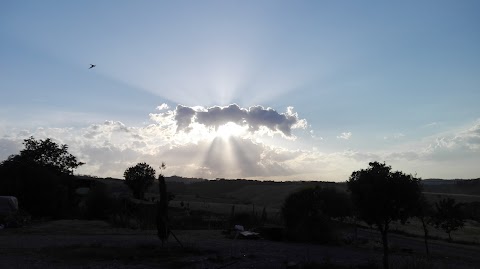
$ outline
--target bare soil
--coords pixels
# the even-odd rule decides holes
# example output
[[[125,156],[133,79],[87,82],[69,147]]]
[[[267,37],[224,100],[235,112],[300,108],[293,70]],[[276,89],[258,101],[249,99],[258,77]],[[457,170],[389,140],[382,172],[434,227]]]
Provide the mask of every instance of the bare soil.
[[[35,224],[21,228],[0,230],[0,268],[182,268],[287,268],[287,265],[296,265],[300,269],[302,264],[332,264],[350,266],[375,262],[381,264],[382,252],[378,234],[374,231],[365,229],[359,230],[357,243],[330,246],[300,243],[278,242],[263,240],[252,240],[228,239],[218,230],[186,230],[174,232],[183,245],[183,249],[172,236],[164,247],[153,230],[144,231],[114,228],[107,223],[100,221],[60,220]],[[431,260],[426,258],[423,239],[391,234],[390,241],[392,268],[480,268],[480,246],[455,244],[442,241],[430,241]]]

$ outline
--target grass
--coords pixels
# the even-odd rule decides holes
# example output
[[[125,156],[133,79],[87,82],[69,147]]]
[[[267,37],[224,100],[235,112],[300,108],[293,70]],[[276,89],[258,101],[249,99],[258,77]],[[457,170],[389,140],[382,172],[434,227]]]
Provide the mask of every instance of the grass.
[[[480,225],[477,221],[467,220],[464,227],[456,231],[452,232],[452,238],[454,243],[473,244],[480,244]],[[403,234],[415,236],[419,237],[423,237],[424,233],[422,225],[420,221],[416,219],[411,219],[407,224],[403,225],[400,223],[392,223],[391,228],[392,232],[398,232]],[[429,238],[435,239],[448,240],[448,235],[442,230],[437,229],[429,225],[428,227],[429,233]]]
[[[61,262],[73,262],[80,263],[89,261],[100,262],[109,262],[114,261],[122,263],[163,264],[169,264],[170,267],[179,268],[189,263],[185,258],[193,256],[207,255],[214,253],[211,251],[207,252],[191,247],[182,248],[178,246],[163,247],[159,244],[142,244],[130,247],[112,246],[105,246],[99,243],[76,245],[57,247],[50,247],[37,250],[37,254],[47,258]]]
[[[380,269],[381,267],[376,262],[372,261],[367,262],[362,264],[354,265],[346,265],[336,264],[331,262],[327,259],[320,263],[312,262],[306,263],[301,266],[301,268],[306,269]],[[287,268],[289,268],[288,265]]]
[[[25,226],[20,229],[10,229],[7,231],[11,233],[28,234],[47,234],[51,235],[58,234],[93,235],[109,235],[120,234],[124,235],[133,234],[151,234],[151,231],[142,231],[123,228],[117,228],[113,227],[107,222],[99,220],[74,220],[65,219],[61,220],[55,220],[46,222],[34,223],[31,225]]]
[[[225,203],[208,202],[198,201],[193,201],[174,199],[176,200],[170,201],[169,206],[177,208],[181,208],[181,202],[184,201],[184,205],[188,203],[190,210],[199,210],[208,211],[213,213],[220,214],[228,216],[231,214],[232,206],[235,206],[235,213],[250,213],[254,212],[259,215],[261,215],[263,210],[263,206],[239,204]],[[266,211],[268,216],[277,216],[280,211],[279,209],[270,207],[266,207]]]

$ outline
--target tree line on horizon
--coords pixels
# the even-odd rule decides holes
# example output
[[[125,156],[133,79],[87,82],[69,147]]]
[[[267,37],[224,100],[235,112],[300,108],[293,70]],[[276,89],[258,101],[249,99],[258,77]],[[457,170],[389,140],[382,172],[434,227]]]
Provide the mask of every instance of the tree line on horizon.
[[[317,186],[303,189],[290,194],[286,199],[281,209],[287,237],[289,240],[312,241],[327,243],[334,240],[336,223],[340,223],[347,218],[363,221],[379,231],[383,246],[383,267],[389,269],[389,260],[388,236],[392,222],[406,223],[409,219],[418,218],[423,225],[426,250],[428,254],[428,225],[444,230],[452,241],[451,233],[463,226],[465,220],[462,214],[461,205],[451,198],[443,199],[434,204],[430,204],[422,193],[421,179],[398,171],[393,171],[386,163],[370,162],[368,168],[353,172],[347,182],[348,192],[340,192],[331,188]],[[31,137],[24,140],[25,148],[16,155],[12,155],[0,163],[0,195],[16,196],[23,210],[35,218],[54,218],[77,217],[79,213],[76,209],[79,200],[76,190],[87,185],[73,175],[73,170],[84,164],[68,152],[68,146],[55,143],[51,139],[37,140]],[[135,199],[145,200],[145,193],[157,177],[159,184],[159,198],[156,209],[156,219],[158,235],[162,242],[167,239],[169,234],[168,213],[168,202],[173,197],[166,191],[165,178],[161,172],[156,178],[156,170],[146,163],[142,162],[126,169],[124,173],[125,183],[130,189]],[[92,210],[87,218],[104,218],[111,213],[105,187],[89,182],[90,193],[85,205]],[[162,163],[159,170],[164,170],[166,166]]]

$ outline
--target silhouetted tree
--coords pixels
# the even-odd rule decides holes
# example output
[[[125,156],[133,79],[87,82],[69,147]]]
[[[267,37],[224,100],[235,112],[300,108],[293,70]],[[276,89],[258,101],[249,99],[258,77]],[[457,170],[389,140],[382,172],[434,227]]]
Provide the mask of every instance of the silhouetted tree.
[[[157,234],[161,241],[162,241],[162,245],[168,238],[169,233],[170,233],[168,225],[168,209],[169,195],[168,195],[164,176],[161,172],[158,177],[159,191],[159,201],[157,205],[157,215],[156,219],[157,225]],[[164,170],[166,167],[163,162],[160,167],[161,170]]]
[[[445,231],[448,235],[450,241],[452,240],[451,236],[451,232],[455,231],[464,226],[465,221],[462,215],[461,209],[460,208],[460,204],[456,203],[453,198],[445,198],[434,204],[436,210],[433,216],[433,222],[436,228],[440,228]]]
[[[388,238],[389,226],[392,221],[398,221],[405,223],[408,218],[414,216],[415,209],[421,193],[421,189],[419,185],[419,179],[401,172],[391,172],[391,167],[377,162],[369,162],[369,168],[353,172],[347,183],[349,189],[355,206],[357,207],[359,217],[371,225],[373,225],[380,231],[382,238],[384,252],[383,263],[385,268],[389,268],[388,259]]]
[[[327,242],[332,240],[334,236],[334,230],[331,224],[331,218],[347,216],[351,212],[349,208],[350,204],[347,194],[337,192],[333,189],[322,188],[317,186],[317,187],[300,190],[289,195],[286,199],[282,207],[282,213],[287,231],[287,234],[290,239],[305,241]]]
[[[19,157],[21,161],[28,162],[33,162],[35,163],[62,174],[73,174],[73,170],[85,163],[77,161],[76,157],[68,152],[68,147],[66,144],[60,145],[54,142],[49,138],[42,140],[35,140],[33,136],[24,140],[25,149],[21,150]]]
[[[426,198],[422,193],[419,198],[418,205],[415,210],[415,216],[421,221],[424,233],[424,242],[427,255],[429,255],[428,237],[429,237],[428,223],[430,223],[432,218],[433,210],[431,206],[428,202]]]
[[[125,184],[132,190],[134,198],[139,199],[144,199],[144,195],[148,188],[153,182],[155,178],[155,170],[149,165],[145,163],[138,163],[136,166],[130,167],[124,172]]]
[[[36,140],[32,137],[24,140],[24,144],[25,148],[18,154],[9,156],[9,158],[0,163],[0,195],[9,195],[16,196],[19,200],[20,206],[35,217],[61,217],[68,213],[73,201],[73,179],[72,174],[74,169],[83,164],[77,161],[76,157],[68,153],[68,146],[55,143],[49,138],[42,140]]]

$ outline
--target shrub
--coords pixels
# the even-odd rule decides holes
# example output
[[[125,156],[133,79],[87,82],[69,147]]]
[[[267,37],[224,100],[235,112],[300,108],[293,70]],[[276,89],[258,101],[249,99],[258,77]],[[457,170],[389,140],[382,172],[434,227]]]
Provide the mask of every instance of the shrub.
[[[101,183],[96,183],[90,190],[86,198],[85,203],[85,217],[88,219],[97,219],[106,220],[113,211],[112,207],[113,203],[107,191],[105,184]]]
[[[282,208],[282,212],[287,232],[287,238],[291,240],[300,241],[311,241],[323,243],[332,242],[337,239],[336,230],[332,224],[332,218],[347,216],[351,212],[349,200],[346,194],[337,192],[333,189],[322,188],[318,186],[314,188],[303,189],[288,196],[285,201]]]

